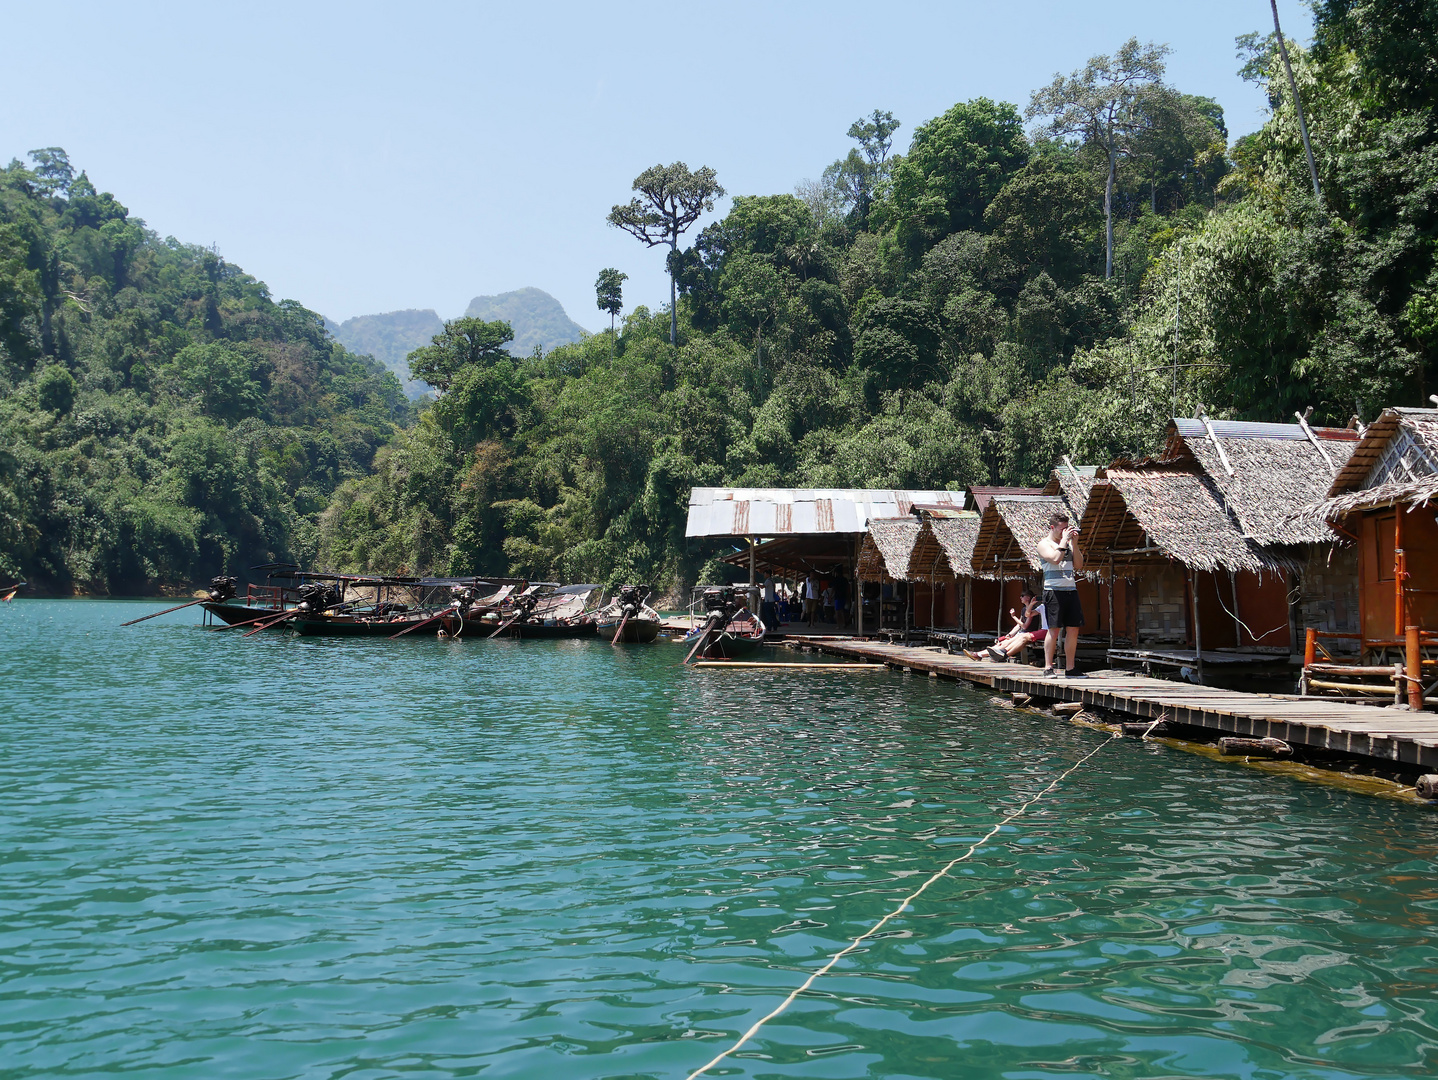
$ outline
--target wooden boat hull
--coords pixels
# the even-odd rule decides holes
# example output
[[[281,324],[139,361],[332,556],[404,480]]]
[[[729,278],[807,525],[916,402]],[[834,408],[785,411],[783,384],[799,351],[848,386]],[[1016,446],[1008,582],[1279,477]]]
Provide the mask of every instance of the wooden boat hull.
[[[618,641],[622,643],[650,643],[657,639],[661,625],[659,620],[651,618],[631,618],[624,626],[624,630]],[[612,641],[621,621],[615,618],[596,621],[595,625],[597,634],[606,640]]]
[[[349,637],[390,637],[425,620],[421,619],[381,620],[356,619],[344,616],[329,617],[297,617],[279,625],[291,627],[302,636]],[[440,623],[434,622],[431,628],[437,633]]]
[[[526,639],[569,639],[595,636],[595,623],[587,621],[570,622],[549,624],[517,622],[505,628],[499,636]],[[481,636],[490,636],[497,627],[491,625]]]
[[[695,659],[737,659],[754,655],[763,644],[763,636],[756,637],[749,634],[735,634],[725,630],[710,635],[709,639],[701,650],[696,654]],[[688,643],[694,643],[692,637]]]
[[[276,616],[283,614],[282,609],[257,605],[250,606],[220,602],[207,601],[199,605],[207,612],[220,621],[230,625],[257,619],[267,615]]]

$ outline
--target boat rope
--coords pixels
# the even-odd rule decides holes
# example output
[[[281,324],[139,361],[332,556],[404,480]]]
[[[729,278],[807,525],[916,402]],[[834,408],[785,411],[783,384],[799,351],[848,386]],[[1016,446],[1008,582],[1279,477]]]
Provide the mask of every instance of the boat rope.
[[[837,953],[792,991],[772,1010],[753,1024],[738,1040],[707,1063],[687,1076],[686,1080],[695,1080],[743,1047],[771,1020],[779,1016],[818,979],[827,973],[844,957],[857,949],[881,930],[887,923],[900,915],[931,886],[945,877],[959,864],[967,860],[1005,826],[1022,816],[1028,809],[1051,792],[1066,778],[1113,741],[1123,737],[1120,731],[1114,734],[1064,771],[1044,788],[995,824],[963,853],[946,864],[866,931]],[[1161,717],[1151,724],[1144,738],[1161,722]]]

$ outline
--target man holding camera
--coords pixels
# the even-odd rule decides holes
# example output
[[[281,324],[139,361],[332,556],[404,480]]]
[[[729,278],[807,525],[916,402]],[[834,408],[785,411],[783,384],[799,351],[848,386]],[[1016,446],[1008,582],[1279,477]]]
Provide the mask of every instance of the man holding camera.
[[[1066,665],[1063,675],[1068,678],[1086,678],[1075,670],[1075,661],[1079,631],[1084,619],[1077,591],[1076,571],[1083,570],[1083,555],[1074,544],[1079,531],[1064,512],[1056,511],[1050,518],[1050,533],[1039,542],[1038,551],[1043,563],[1043,600],[1049,631],[1044,640],[1045,662],[1044,677],[1056,677],[1055,660],[1060,636],[1064,639]]]

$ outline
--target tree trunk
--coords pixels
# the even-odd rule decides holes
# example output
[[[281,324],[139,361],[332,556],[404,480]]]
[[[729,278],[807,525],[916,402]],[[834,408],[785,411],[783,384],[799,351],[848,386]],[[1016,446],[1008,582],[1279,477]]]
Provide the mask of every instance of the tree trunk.
[[[1112,202],[1116,171],[1116,149],[1111,143],[1109,149],[1109,165],[1106,182],[1104,205],[1106,224],[1106,278],[1112,278],[1114,245],[1113,233]]]
[[[677,284],[671,260],[670,275],[671,279],[671,345],[677,345]],[[677,254],[677,236],[671,239],[671,254]]]
[[[615,358],[616,338],[615,324],[616,322],[616,313],[611,310],[611,367]]]

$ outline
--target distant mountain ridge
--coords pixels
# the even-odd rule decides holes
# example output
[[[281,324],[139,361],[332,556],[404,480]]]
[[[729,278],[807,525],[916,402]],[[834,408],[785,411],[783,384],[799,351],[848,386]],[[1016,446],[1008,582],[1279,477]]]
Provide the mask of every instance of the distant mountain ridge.
[[[433,388],[411,377],[406,359],[411,351],[429,344],[432,338],[442,331],[444,322],[434,309],[407,309],[351,318],[338,325],[327,319],[326,328],[351,352],[375,357],[398,377],[411,400],[419,397]],[[528,287],[497,295],[474,297],[463,316],[510,322],[516,336],[509,350],[513,355],[528,356],[538,344],[544,351],[578,340],[586,331],[570,319],[559,301],[539,288]]]
[[[504,320],[509,321],[516,335],[509,351],[516,355],[529,355],[538,344],[545,352],[559,345],[578,341],[586,331],[569,317],[559,301],[539,288],[528,287],[492,296],[478,296],[472,299],[464,315],[489,321]]]

